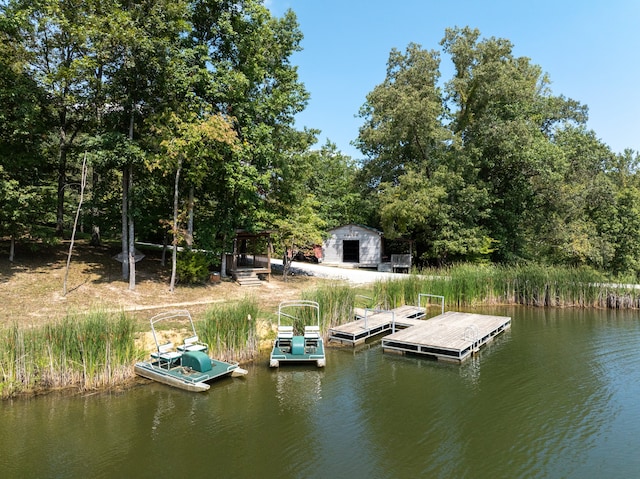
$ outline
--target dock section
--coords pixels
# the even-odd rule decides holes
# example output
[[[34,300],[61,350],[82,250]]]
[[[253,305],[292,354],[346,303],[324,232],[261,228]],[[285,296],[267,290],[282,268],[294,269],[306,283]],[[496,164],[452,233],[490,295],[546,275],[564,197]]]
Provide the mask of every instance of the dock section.
[[[494,337],[510,328],[512,319],[508,317],[456,312],[447,312],[391,334],[382,339],[382,347],[385,352],[407,353],[431,356],[443,361],[462,362],[476,352],[483,346],[492,341]]]
[[[364,309],[356,315],[359,319],[329,329],[328,337],[330,341],[337,341],[355,346],[363,343],[368,339],[382,334],[407,328],[422,323],[426,313],[426,308],[405,305],[391,310],[382,310]]]

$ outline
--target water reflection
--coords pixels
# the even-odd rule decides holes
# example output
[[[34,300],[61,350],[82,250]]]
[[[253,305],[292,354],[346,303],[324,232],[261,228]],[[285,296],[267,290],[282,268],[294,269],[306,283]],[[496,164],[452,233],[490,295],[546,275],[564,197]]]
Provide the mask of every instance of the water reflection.
[[[458,477],[468,478],[531,477],[595,478],[616,476],[635,477],[639,469],[640,429],[640,323],[635,314],[521,308],[511,312],[495,311],[513,317],[512,328],[463,365],[441,363],[422,358],[384,354],[376,342],[362,349],[329,349],[326,369],[294,365],[270,370],[267,358],[250,366],[246,379],[217,381],[207,393],[192,394],[157,384],[147,384],[122,394],[98,394],[86,397],[47,397],[0,403],[0,477],[141,477],[176,476],[252,478],[257,477],[300,478],[348,477],[353,478]]]
[[[318,369],[312,369],[308,366],[287,365],[274,372],[276,387],[276,395],[281,411],[291,411],[302,412],[311,410],[322,397],[322,379],[324,375],[324,370]]]

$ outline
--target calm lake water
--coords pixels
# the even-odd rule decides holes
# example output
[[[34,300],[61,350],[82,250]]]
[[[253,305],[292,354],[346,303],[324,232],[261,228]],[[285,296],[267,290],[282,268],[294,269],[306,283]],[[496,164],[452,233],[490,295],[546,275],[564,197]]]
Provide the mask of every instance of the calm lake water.
[[[424,359],[383,353],[377,341],[359,349],[328,349],[326,368],[286,366],[271,371],[266,356],[249,367],[248,377],[220,380],[206,393],[190,393],[156,384],[146,384],[123,393],[70,397],[51,396],[0,403],[0,478],[157,478],[161,477],[264,478],[582,478],[640,477],[640,323],[637,312],[554,310],[511,308],[478,311],[512,317],[512,328],[464,365],[445,364]]]

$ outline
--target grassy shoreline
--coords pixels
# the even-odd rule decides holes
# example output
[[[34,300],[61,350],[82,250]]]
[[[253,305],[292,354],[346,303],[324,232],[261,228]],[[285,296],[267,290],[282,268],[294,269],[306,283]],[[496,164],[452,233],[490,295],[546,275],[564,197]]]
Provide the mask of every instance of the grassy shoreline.
[[[453,268],[432,270],[375,283],[368,288],[327,281],[314,283],[312,288],[299,291],[298,297],[318,301],[320,305],[323,332],[331,327],[351,320],[357,297],[369,296],[367,307],[392,308],[405,304],[418,304],[419,294],[426,293],[443,296],[448,309],[486,305],[525,305],[529,306],[634,309],[640,309],[640,288],[632,284],[610,283],[597,272],[569,268],[476,266],[461,265]],[[33,395],[53,390],[74,389],[82,393],[97,390],[119,389],[135,381],[133,363],[147,358],[152,348],[141,329],[141,323],[130,313],[95,310],[85,314],[68,314],[61,319],[34,326],[14,323],[0,327],[0,398],[9,398],[21,395]],[[201,340],[208,344],[212,357],[246,363],[254,360],[261,348],[269,345],[274,336],[275,315],[254,295],[222,304],[210,303],[194,317]],[[164,334],[180,336],[184,325],[173,324]]]

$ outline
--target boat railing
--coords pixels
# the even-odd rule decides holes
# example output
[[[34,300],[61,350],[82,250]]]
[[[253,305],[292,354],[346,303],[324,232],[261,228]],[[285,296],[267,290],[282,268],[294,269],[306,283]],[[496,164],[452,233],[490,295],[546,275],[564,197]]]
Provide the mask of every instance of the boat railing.
[[[287,300],[280,302],[278,308],[278,327],[280,328],[282,322],[282,318],[286,318],[295,322],[301,319],[298,314],[297,316],[292,313],[284,312],[294,308],[303,309],[311,309],[314,313],[316,317],[316,324],[319,331],[320,323],[320,310],[318,302],[309,300]]]
[[[356,320],[360,319],[364,316],[366,308],[370,308],[372,307],[366,306],[362,307],[356,306],[354,301],[354,315]],[[358,295],[355,295],[355,299],[367,300],[364,302],[367,304],[371,304],[374,302],[374,298],[369,296],[363,295]]]
[[[183,341],[184,344],[178,347],[179,350],[189,350],[189,345],[186,340],[196,338],[190,345],[194,348],[190,350],[201,350],[203,351],[207,349],[206,345],[198,342],[198,337],[195,330],[195,326],[191,314],[186,310],[170,310],[158,314],[150,318],[150,324],[154,340],[158,349],[160,346],[156,330],[156,324],[163,321],[178,319],[176,320],[184,320],[188,319],[192,332],[191,336]],[[200,346],[195,346],[197,342]]]

